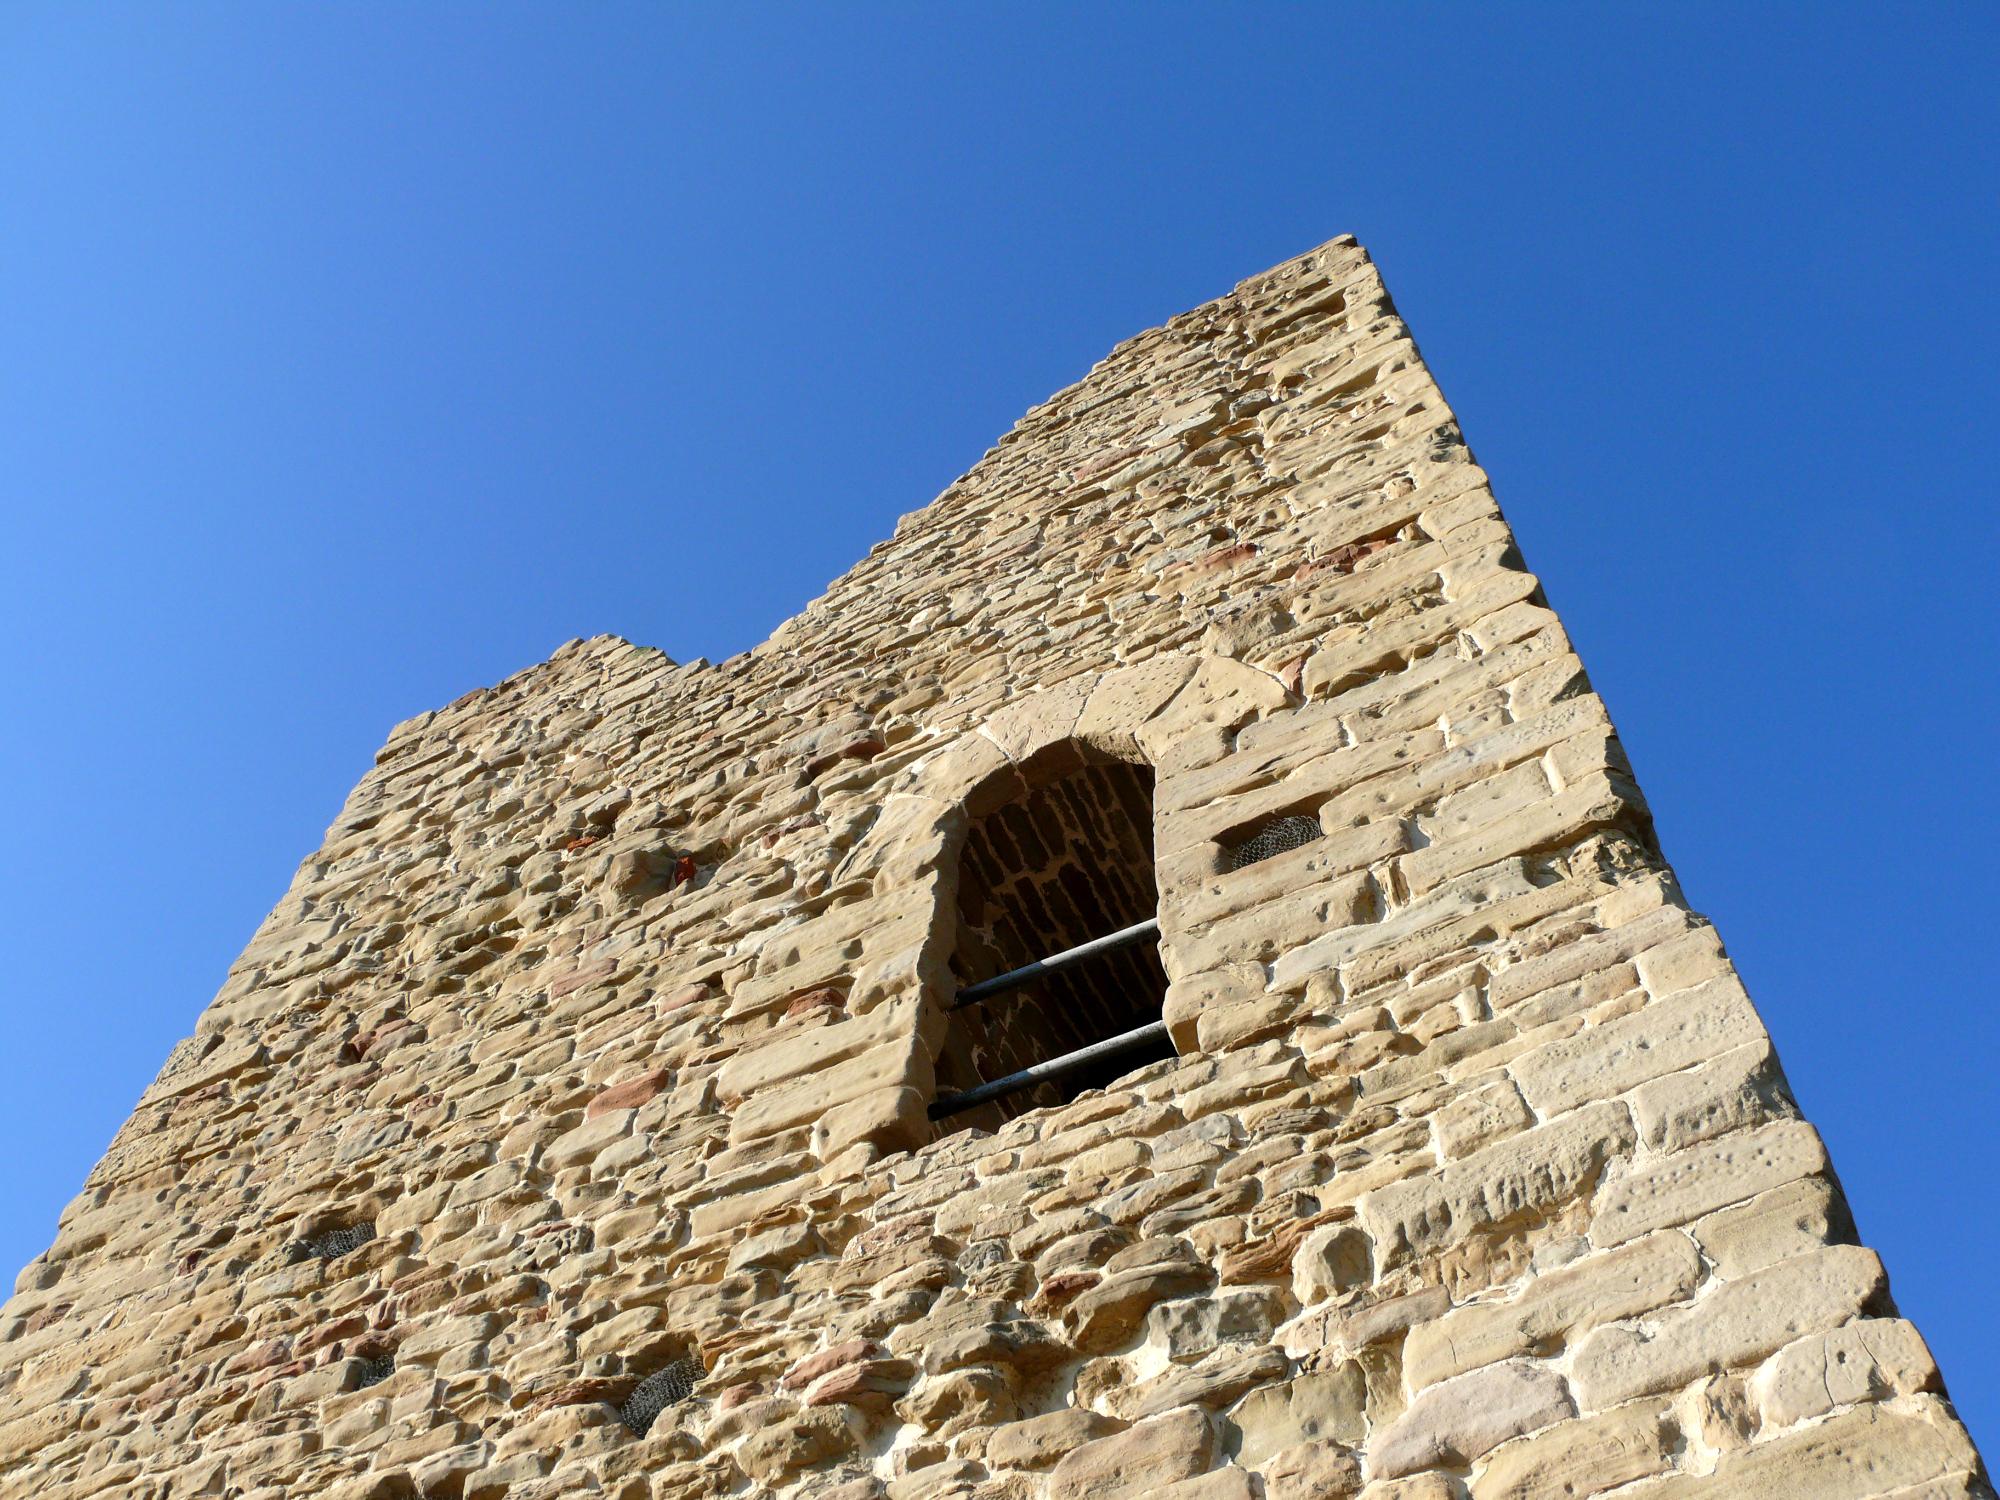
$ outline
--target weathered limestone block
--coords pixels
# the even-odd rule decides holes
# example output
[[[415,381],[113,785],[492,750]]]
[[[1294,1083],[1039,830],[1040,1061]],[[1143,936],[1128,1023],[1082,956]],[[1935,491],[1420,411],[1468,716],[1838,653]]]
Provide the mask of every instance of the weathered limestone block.
[[[1575,1415],[1576,1409],[1563,1378],[1552,1370],[1512,1360],[1448,1380],[1421,1393],[1391,1425],[1369,1439],[1366,1463],[1370,1477],[1394,1478],[1434,1467],[1470,1465],[1510,1438],[1541,1429]]]
[[[1862,1319],[1826,1334],[1810,1336],[1785,1347],[1760,1370],[1751,1387],[1766,1428],[1783,1428],[1839,1407],[1939,1389],[1939,1375],[1928,1349],[1913,1325],[1902,1319]]]
[[[1611,1326],[1597,1330],[1579,1346],[1574,1363],[1574,1381],[1584,1410],[1599,1410],[1639,1396],[1676,1389],[1709,1370],[1746,1366],[1803,1336],[1828,1330],[1860,1314],[1885,1293],[1885,1275],[1873,1251],[1838,1245],[1785,1261],[1737,1282],[1719,1285],[1689,1306],[1668,1311],[1637,1327]]]
[[[738,1143],[781,1135],[789,1129],[816,1124],[838,1107],[910,1086],[927,1093],[931,1086],[930,1057],[915,1034],[907,1033],[812,1074],[764,1089],[745,1100],[732,1117],[731,1139]]]
[[[1748,1202],[1713,1213],[1690,1224],[1687,1230],[1724,1279],[1734,1281],[1766,1267],[1826,1245],[1851,1244],[1855,1235],[1838,1189],[1824,1177],[1807,1177],[1757,1195]]]
[[[1205,656],[1176,696],[1135,731],[1139,746],[1156,768],[1170,770],[1201,765],[1227,752],[1229,732],[1262,713],[1286,705],[1290,695],[1274,675],[1220,657]]]
[[[1013,1421],[1020,1410],[1016,1391],[1020,1379],[1013,1369],[990,1365],[960,1365],[947,1370],[930,1372],[904,1399],[896,1403],[896,1414],[942,1441],[980,1428]]]
[[[1267,1386],[1247,1396],[1228,1413],[1235,1457],[1246,1467],[1260,1470],[1271,1456],[1305,1443],[1338,1442],[1350,1447],[1359,1444],[1366,1432],[1366,1380],[1360,1364],[1350,1361],[1330,1370],[1298,1376],[1283,1384]]]
[[[1226,1467],[1207,1474],[1175,1482],[1155,1492],[1163,1500],[1258,1500],[1258,1491],[1254,1488],[1249,1475],[1239,1468]]]
[[[1440,1286],[1398,1296],[1338,1304],[1331,1308],[1308,1312],[1282,1330],[1281,1345],[1296,1358],[1306,1358],[1325,1348],[1357,1354],[1373,1345],[1405,1336],[1417,1326],[1442,1316],[1451,1309],[1451,1295]]]
[[[1609,1161],[1632,1151],[1637,1134],[1625,1107],[1608,1101],[1578,1110],[1562,1119],[1512,1137],[1423,1178],[1379,1188],[1360,1198],[1360,1220],[1373,1239],[1379,1264],[1387,1267],[1444,1249],[1476,1231],[1523,1215],[1548,1213],[1570,1203],[1593,1186]]]
[[[1404,1369],[1412,1390],[1421,1388],[1477,1367],[1519,1355],[1556,1354],[1580,1329],[1649,1312],[1690,1296],[1702,1273],[1699,1253],[1687,1236],[1665,1231],[1600,1255],[1592,1255],[1539,1275],[1512,1300],[1469,1305],[1413,1329],[1404,1346]]]
[[[1593,831],[1635,822],[1638,818],[1628,787],[1605,775],[1593,775],[1540,802],[1533,803],[1455,837],[1444,837],[1399,859],[1396,867],[1410,892],[1420,895],[1451,879],[1485,867],[1518,853],[1576,843]]]
[[[898,1329],[891,1339],[891,1349],[919,1356],[926,1373],[939,1374],[970,1366],[997,1366],[1027,1377],[1039,1375],[1074,1356],[1071,1347],[1036,1320],[1024,1317],[1005,1301],[957,1294],[941,1298],[926,1318]]]
[[[1442,1160],[1462,1158],[1496,1141],[1532,1126],[1535,1118],[1522,1099],[1519,1089],[1510,1081],[1502,1080],[1467,1096],[1449,1101],[1432,1116]]]
[[[1359,1458],[1349,1447],[1331,1440],[1300,1443],[1271,1455],[1262,1464],[1265,1500],[1344,1500],[1360,1492],[1364,1478]]]
[[[1103,1401],[1105,1411],[1129,1421],[1137,1421],[1182,1407],[1195,1407],[1220,1412],[1255,1388],[1283,1379],[1290,1371],[1290,1361],[1282,1351],[1272,1347],[1239,1345],[1217,1349],[1194,1363],[1169,1366],[1157,1375],[1110,1393]]]
[[[1655,909],[1607,931],[1583,935],[1544,952],[1511,964],[1495,974],[1489,985],[1489,998],[1496,1012],[1512,1009],[1549,990],[1624,965],[1653,950],[1669,946],[1691,930],[1706,931],[1695,926],[1699,919],[1676,906]]]
[[[1644,1143],[1655,1152],[1675,1152],[1727,1132],[1752,1128],[1795,1113],[1768,1042],[1755,1042],[1723,1054],[1700,1067],[1657,1079],[1633,1091],[1629,1099]]]
[[[1207,1268],[1174,1258],[1112,1271],[1104,1279],[1078,1295],[1063,1311],[1063,1325],[1070,1344],[1086,1353],[1105,1353],[1132,1340],[1155,1303],[1207,1291],[1213,1284],[1213,1275]]]
[[[1371,920],[1377,898],[1373,879],[1365,872],[1308,884],[1243,911],[1190,926],[1161,944],[1170,978],[1209,972],[1242,963],[1263,965],[1331,931],[1348,930]]]
[[[1380,866],[1409,847],[1409,832],[1403,822],[1393,820],[1333,831],[1300,846],[1242,868],[1216,873],[1219,851],[1207,846],[1162,863],[1160,874],[1160,904],[1176,927],[1194,928],[1252,911],[1304,889],[1329,884],[1360,870]]]
[[[1038,1471],[1051,1468],[1068,1453],[1096,1439],[1121,1431],[1129,1424],[1087,1408],[1068,1408],[998,1427],[983,1445],[986,1464],[997,1469],[1022,1469]]]
[[[1766,1041],[1765,1033],[1739,983],[1731,977],[1714,980],[1696,989],[1653,1002],[1634,1013],[1555,1042],[1515,1060],[1510,1069],[1529,1105],[1544,1119],[1590,1102],[1623,1094],[1652,1079],[1698,1064],[1741,1046]]]
[[[1662,1228],[1685,1223],[1768,1190],[1827,1169],[1827,1157],[1816,1131],[1802,1122],[1778,1122],[1753,1131],[1735,1133],[1648,1164],[1606,1184],[1598,1198],[1591,1238],[1603,1245],[1615,1245]]]
[[[1160,1416],[1077,1446],[1056,1463],[1048,1478],[1047,1493],[1052,1500],[1141,1500],[1176,1482],[1198,1476],[1212,1467],[1216,1452],[1216,1433],[1213,1421],[1204,1411],[1184,1410]]]
[[[1668,1409],[1652,1402],[1638,1402],[1593,1416],[1559,1423],[1532,1436],[1513,1440],[1494,1450],[1482,1464],[1470,1487],[1473,1500],[1546,1500],[1593,1495],[1668,1470],[1673,1460],[1678,1432]]]
[[[557,1171],[586,1166],[601,1152],[632,1133],[634,1111],[628,1108],[611,1110],[585,1120],[550,1143],[544,1155],[544,1160],[550,1169]]]
[[[1376,1481],[1365,1486],[1360,1493],[1359,1500],[1465,1500],[1467,1491],[1457,1478],[1434,1474]]]
[[[1917,1398],[1905,1409],[1866,1404],[1817,1423],[1721,1456],[1712,1475],[1670,1477],[1632,1488],[1633,1500],[1796,1500],[1871,1500],[1876,1497],[1976,1495],[1969,1479],[1979,1461],[1962,1427],[1933,1398]]]
[[[845,1061],[907,1036],[916,1025],[917,1003],[914,998],[905,1003],[880,1007],[866,1014],[822,1026],[785,1029],[770,1033],[726,1059],[716,1074],[717,1093],[725,1104],[734,1104],[764,1088],[823,1071],[831,1064]]]
[[[1206,1050],[1199,1041],[1201,1024],[1219,1012],[1235,1011],[1247,1005],[1267,1006],[1274,1027],[1297,1012],[1296,1002],[1286,997],[1266,998],[1263,965],[1245,961],[1228,963],[1216,969],[1187,973],[1171,981],[1163,1000],[1162,1015],[1178,1049],[1192,1055]]]
[[[732,1453],[737,1463],[753,1480],[769,1485],[779,1484],[800,1471],[854,1450],[862,1438],[857,1414],[844,1406],[823,1406],[802,1411],[751,1431]]]
[[[1366,1283],[1371,1273],[1372,1247],[1368,1236],[1354,1225],[1335,1223],[1311,1231],[1300,1244],[1292,1260],[1292,1293],[1300,1303],[1309,1305]]]
[[[1212,1295],[1191,1297],[1157,1304],[1146,1312],[1146,1343],[1162,1348],[1172,1360],[1193,1360],[1229,1343],[1266,1343],[1283,1317],[1282,1296],[1271,1288],[1255,1287],[1219,1290]]]

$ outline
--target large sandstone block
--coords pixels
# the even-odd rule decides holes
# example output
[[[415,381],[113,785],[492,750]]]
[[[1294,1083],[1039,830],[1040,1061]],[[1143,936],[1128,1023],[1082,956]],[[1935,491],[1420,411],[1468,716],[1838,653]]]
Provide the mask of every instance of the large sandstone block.
[[[1404,1347],[1404,1369],[1412,1389],[1419,1389],[1476,1367],[1518,1355],[1557,1353],[1578,1334],[1598,1325],[1642,1314],[1691,1296],[1703,1272],[1694,1242],[1683,1235],[1663,1232],[1540,1274],[1511,1300],[1465,1306],[1412,1329]]]
[[[1750,1129],[1794,1112],[1770,1045],[1754,1041],[1692,1069],[1662,1077],[1635,1089],[1629,1099],[1643,1141],[1651,1151],[1670,1153],[1732,1131]]]
[[[1360,1364],[1350,1361],[1329,1370],[1298,1376],[1282,1384],[1271,1384],[1247,1396],[1228,1413],[1235,1457],[1247,1468],[1262,1468],[1269,1456],[1304,1443],[1336,1441],[1349,1446],[1358,1445],[1366,1434],[1366,1379]]]
[[[1664,1472],[1671,1466],[1680,1433],[1667,1408],[1655,1402],[1638,1402],[1589,1417],[1560,1422],[1532,1436],[1508,1442],[1489,1454],[1471,1483],[1472,1500],[1569,1500],[1613,1490],[1622,1484]]]
[[[1980,1464],[1967,1435],[1949,1411],[1929,1398],[1920,1398],[1905,1410],[1866,1405],[1720,1457],[1713,1474],[1677,1476],[1637,1486],[1630,1491],[1634,1500],[1854,1500],[1874,1500],[1878,1497],[1971,1497],[1981,1493],[1971,1477]]]
[[[1085,1443],[1064,1456],[1049,1474],[1047,1492],[1052,1500],[1141,1500],[1174,1483],[1200,1475],[1212,1466],[1216,1453],[1216,1429],[1207,1413],[1189,1408],[1138,1423],[1120,1432]]]
[[[1840,1245],[1785,1261],[1737,1282],[1720,1285],[1688,1306],[1670,1310],[1635,1327],[1609,1326],[1590,1335],[1577,1350],[1572,1375],[1584,1410],[1599,1410],[1637,1397],[1677,1389],[1713,1369],[1743,1368],[1802,1336],[1830,1329],[1860,1314],[1886,1292],[1886,1277],[1874,1252]]]
[[[1513,1137],[1419,1179],[1379,1188],[1361,1197],[1358,1206],[1361,1222],[1371,1235],[1379,1264],[1387,1267],[1446,1248],[1476,1232],[1525,1215],[1547,1214],[1575,1201],[1593,1187],[1609,1162],[1630,1153],[1637,1135],[1628,1111],[1621,1104],[1605,1102],[1578,1110],[1560,1120]]]
[[[1736,1133],[1650,1163],[1607,1183],[1597,1198],[1592,1238],[1600,1244],[1615,1245],[1669,1226],[1680,1225],[1798,1179],[1827,1170],[1827,1157],[1816,1131],[1802,1122],[1778,1122],[1753,1131]]]
[[[1576,1409],[1563,1378],[1552,1370],[1512,1360],[1449,1380],[1420,1394],[1392,1424],[1369,1439],[1366,1470],[1372,1478],[1393,1478],[1432,1468],[1461,1467],[1474,1462],[1506,1440],[1546,1427],[1574,1415]]]
[[[1938,1371],[1924,1342],[1913,1325],[1903,1319],[1862,1319],[1826,1334],[1810,1336],[1785,1347],[1761,1369],[1751,1385],[1766,1427],[1784,1428],[1839,1407],[1939,1389]]]
[[[1653,1079],[1700,1063],[1742,1046],[1766,1040],[1764,1030],[1740,984],[1728,976],[1681,994],[1652,1002],[1638,1011],[1563,1039],[1516,1059],[1509,1068],[1530,1106],[1545,1119],[1590,1102],[1623,1094]]]
[[[1689,1231],[1722,1278],[1734,1280],[1770,1265],[1828,1244],[1852,1240],[1851,1225],[1837,1188],[1824,1176],[1814,1175],[1770,1189],[1734,1207],[1719,1210],[1691,1222]]]

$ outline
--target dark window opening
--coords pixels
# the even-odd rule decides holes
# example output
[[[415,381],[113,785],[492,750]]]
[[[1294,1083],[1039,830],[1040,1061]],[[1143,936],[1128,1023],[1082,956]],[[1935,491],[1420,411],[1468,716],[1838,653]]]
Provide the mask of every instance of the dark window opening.
[[[1167,978],[1158,953],[1151,768],[1102,757],[1072,744],[1046,751],[1025,767],[1015,797],[973,819],[958,869],[958,939],[952,966],[959,996],[936,1068],[938,1096],[931,1113],[954,1128],[970,1125],[992,1128],[1028,1110],[1061,1103],[1174,1053],[1160,1020]],[[1030,1068],[1053,1076],[1020,1079]]]

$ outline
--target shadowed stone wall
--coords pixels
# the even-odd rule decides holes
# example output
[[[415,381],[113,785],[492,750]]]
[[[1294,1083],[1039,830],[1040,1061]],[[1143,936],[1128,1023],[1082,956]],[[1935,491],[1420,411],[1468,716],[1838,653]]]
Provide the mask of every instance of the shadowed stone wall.
[[[1679,896],[1607,717],[1366,256],[1342,239],[1118,347],[759,648],[715,666],[600,638],[398,729],[0,1310],[0,1497],[697,1497],[702,1495],[1457,1499],[1943,1496],[1988,1492],[1921,1338],[1896,1309],[1715,933]],[[983,830],[1079,754],[1151,770],[1151,840],[1173,1056],[991,1129],[936,1134],[926,1118],[961,962],[962,868],[995,879]],[[1322,836],[1238,870],[1234,845],[1280,814],[1318,818]]]

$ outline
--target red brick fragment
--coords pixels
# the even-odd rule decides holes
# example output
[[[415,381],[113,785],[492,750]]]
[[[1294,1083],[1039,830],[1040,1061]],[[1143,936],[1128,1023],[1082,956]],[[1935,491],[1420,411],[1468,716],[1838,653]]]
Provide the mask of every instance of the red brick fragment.
[[[665,1068],[656,1068],[619,1084],[604,1089],[590,1101],[585,1110],[586,1119],[611,1110],[638,1108],[663,1092],[671,1080],[671,1071]]]
[[[583,966],[550,982],[549,989],[550,998],[560,998],[585,985],[608,976],[614,972],[616,965],[613,959],[606,958]]]
[[[825,1375],[813,1383],[803,1396],[804,1404],[810,1407],[839,1404],[852,1406],[879,1415],[885,1413],[895,1400],[907,1392],[916,1377],[913,1361],[902,1359],[871,1359],[850,1364]]]
[[[659,1014],[664,1016],[704,1000],[708,997],[709,992],[707,984],[693,984],[684,987],[659,1000],[657,1007]]]
[[[1325,573],[1344,575],[1351,573],[1365,560],[1393,545],[1394,538],[1379,537],[1342,545],[1323,557],[1302,564],[1293,574],[1294,581],[1301,581]]]
[[[1094,1268],[1056,1273],[1045,1279],[1028,1305],[1028,1310],[1039,1317],[1046,1317],[1060,1310],[1080,1294],[1102,1280],[1102,1273]]]
[[[821,1376],[841,1367],[877,1357],[884,1351],[871,1340],[858,1337],[804,1358],[793,1364],[779,1380],[781,1390],[797,1390],[809,1385]]]
[[[296,1353],[302,1356],[317,1350],[364,1334],[368,1329],[368,1319],[357,1311],[318,1325],[301,1335],[296,1346]]]
[[[251,1346],[238,1353],[225,1364],[224,1369],[226,1374],[241,1374],[269,1369],[288,1360],[291,1356],[292,1342],[289,1337],[279,1336]]]
[[[799,993],[788,1001],[783,1016],[788,1020],[823,1012],[839,1010],[844,1004],[845,996],[842,990],[834,986],[819,986]]]
[[[535,1399],[531,1409],[538,1411],[564,1406],[598,1403],[617,1405],[629,1392],[632,1381],[605,1377],[574,1379],[557,1386]]]

